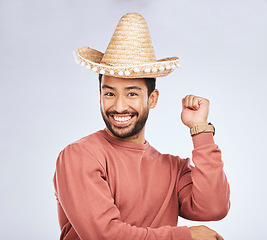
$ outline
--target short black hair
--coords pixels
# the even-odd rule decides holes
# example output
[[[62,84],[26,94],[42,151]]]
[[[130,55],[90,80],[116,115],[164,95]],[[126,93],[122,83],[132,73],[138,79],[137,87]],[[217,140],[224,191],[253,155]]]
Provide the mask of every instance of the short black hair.
[[[148,97],[149,97],[151,93],[155,90],[156,84],[156,78],[143,78],[147,87],[148,91]],[[101,87],[102,75],[104,74],[99,74],[99,89],[101,93]]]

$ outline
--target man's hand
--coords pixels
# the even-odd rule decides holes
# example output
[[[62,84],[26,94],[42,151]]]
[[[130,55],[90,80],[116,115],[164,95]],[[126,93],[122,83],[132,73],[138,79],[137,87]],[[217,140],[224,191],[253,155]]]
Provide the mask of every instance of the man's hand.
[[[194,127],[196,125],[204,125],[208,124],[207,120],[209,111],[209,100],[205,99],[206,98],[199,97],[192,95],[187,95],[186,97],[182,99],[182,103],[183,109],[181,115],[181,119],[184,124],[190,128]]]
[[[193,240],[224,240],[222,236],[219,235],[216,231],[212,230],[205,226],[192,226],[194,227],[189,227],[190,232]]]

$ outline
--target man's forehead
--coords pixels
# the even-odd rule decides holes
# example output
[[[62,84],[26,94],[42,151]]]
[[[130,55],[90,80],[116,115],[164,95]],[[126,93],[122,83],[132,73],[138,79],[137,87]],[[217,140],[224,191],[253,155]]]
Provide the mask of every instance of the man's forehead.
[[[120,78],[108,76],[103,75],[101,84],[101,88],[108,88],[106,87],[113,88],[117,88],[132,89],[134,88],[142,90],[144,88],[146,88],[145,80],[141,78],[140,79],[132,78]]]

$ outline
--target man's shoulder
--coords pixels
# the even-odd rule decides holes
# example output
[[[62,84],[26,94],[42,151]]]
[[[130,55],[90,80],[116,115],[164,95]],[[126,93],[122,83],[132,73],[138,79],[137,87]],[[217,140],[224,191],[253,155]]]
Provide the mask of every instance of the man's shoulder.
[[[94,159],[101,163],[104,167],[105,151],[106,147],[108,143],[104,137],[103,133],[102,132],[104,131],[98,131],[94,133],[93,133],[73,142],[69,144],[60,152],[59,156],[63,156],[61,157],[65,158],[68,156],[72,156],[71,158],[69,157],[69,159],[74,158],[71,160],[75,159],[76,162],[79,158],[83,157],[87,159],[89,161]]]
[[[83,137],[69,144],[70,145],[79,144],[85,146],[86,146],[96,145],[103,142],[104,140],[104,138],[102,134],[102,130],[98,131]]]
[[[95,153],[98,153],[104,150],[107,143],[106,139],[104,138],[103,131],[99,130],[101,131],[98,131],[83,137],[67,145],[62,151],[63,152],[67,149],[83,149],[92,154],[93,155],[95,155]]]
[[[88,149],[86,150],[90,150],[94,151],[98,149],[103,149],[104,146],[107,145],[108,142],[107,141],[105,138],[102,130],[98,131],[83,137],[69,144],[68,146],[73,146],[77,145],[81,147]]]

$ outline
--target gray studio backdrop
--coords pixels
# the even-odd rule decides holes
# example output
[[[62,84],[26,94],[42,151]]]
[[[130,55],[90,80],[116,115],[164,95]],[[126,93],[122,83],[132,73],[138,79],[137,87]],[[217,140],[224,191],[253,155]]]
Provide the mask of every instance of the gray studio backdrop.
[[[166,78],[158,79],[157,86],[161,94],[157,108],[152,110],[147,125],[146,137],[150,144],[163,153],[169,153],[191,158],[192,144],[189,131],[180,121],[181,99],[188,94],[194,94],[208,98],[211,102],[209,119],[216,127],[215,141],[222,150],[225,170],[231,185],[231,210],[223,221],[198,223],[179,219],[179,224],[188,226],[204,224],[216,230],[228,240],[254,240],[267,239],[265,222],[267,197],[266,190],[266,103],[267,11],[267,0],[127,0],[92,1],[52,0],[41,1],[31,0],[0,0],[0,94],[1,98],[0,137],[0,195],[0,239],[47,240],[59,238],[59,230],[52,178],[58,153],[68,144],[84,136],[104,128],[99,109],[99,99],[97,75],[75,64],[71,52],[81,46],[88,46],[104,51],[121,16],[128,12],[139,12],[147,19],[157,59],[176,55],[182,60],[183,68],[177,70]]]

